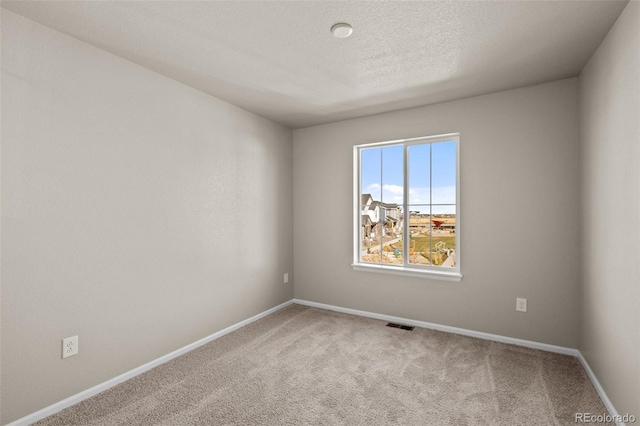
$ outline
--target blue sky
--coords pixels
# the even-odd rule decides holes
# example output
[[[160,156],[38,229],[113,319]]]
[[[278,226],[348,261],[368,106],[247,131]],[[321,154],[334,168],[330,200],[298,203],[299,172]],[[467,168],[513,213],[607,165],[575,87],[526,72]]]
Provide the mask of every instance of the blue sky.
[[[409,145],[409,204],[410,210],[417,210],[428,213],[430,209],[424,205],[435,204],[455,204],[456,172],[456,148],[454,140],[440,143]],[[380,200],[384,202],[403,204],[403,145],[379,148],[362,149],[361,153],[362,193],[370,193],[374,200]],[[433,213],[455,213],[455,206],[439,207],[433,206]],[[429,166],[434,167],[431,174]],[[430,176],[434,180],[430,183]]]

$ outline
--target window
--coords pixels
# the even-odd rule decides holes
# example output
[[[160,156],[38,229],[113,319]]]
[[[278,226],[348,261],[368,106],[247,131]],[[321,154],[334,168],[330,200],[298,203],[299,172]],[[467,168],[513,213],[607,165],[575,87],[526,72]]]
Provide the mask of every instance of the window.
[[[459,203],[459,134],[444,135],[354,146],[354,155],[354,269],[385,272],[453,280],[460,280],[460,226]]]

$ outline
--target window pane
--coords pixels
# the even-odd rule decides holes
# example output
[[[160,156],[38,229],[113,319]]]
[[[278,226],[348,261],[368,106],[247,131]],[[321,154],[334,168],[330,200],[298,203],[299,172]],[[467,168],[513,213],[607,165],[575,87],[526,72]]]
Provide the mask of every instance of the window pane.
[[[370,196],[367,197],[363,196],[363,200],[367,199],[363,203],[361,214],[360,242],[361,258],[361,262],[374,263],[379,263],[382,261],[381,254],[382,241],[381,237],[382,235],[380,221],[380,205],[379,201],[372,201]]]
[[[362,149],[361,154],[361,198],[360,202],[361,218],[360,237],[361,261],[368,263],[381,263],[381,236],[379,222],[381,196],[382,192],[382,148]]]
[[[381,201],[382,187],[381,183],[382,179],[381,171],[382,169],[382,148],[371,148],[369,149],[364,149],[360,151],[361,157],[361,192],[363,200],[361,201],[363,208],[367,203],[365,200],[367,194],[369,194],[373,200]]]
[[[410,234],[409,245],[409,254],[408,263],[413,264],[430,265],[431,243],[431,233],[430,206],[409,206],[409,230]]]
[[[395,204],[383,204],[381,211],[381,223],[383,239],[382,242],[383,247],[382,251],[383,255],[382,261],[383,263],[404,265],[403,240],[402,236],[403,230],[403,221],[402,207]]]
[[[360,258],[361,262],[366,263],[381,263],[381,258],[380,243],[379,239],[374,238],[369,235],[370,230],[370,225],[364,225],[362,228],[360,247],[361,251]]]
[[[409,189],[408,204],[430,204],[430,144],[421,144],[419,145],[412,145],[408,147],[408,175]]]
[[[450,267],[452,268],[456,266],[456,205],[447,205],[445,206],[433,206],[431,222],[432,226],[431,238],[432,262],[434,266]]]
[[[453,140],[447,142],[433,143],[431,148],[432,162],[432,186],[431,190],[432,198],[431,204],[456,204],[456,144]]]
[[[387,203],[403,204],[404,173],[404,158],[403,160],[404,148],[402,145],[383,147],[382,152],[382,202]]]
[[[385,209],[378,205],[375,210],[380,211],[377,215],[378,220],[374,221],[371,220],[372,216],[366,215],[362,215],[361,220],[360,257],[362,262],[369,263],[404,264],[403,251],[403,238],[402,240],[403,219],[401,207],[393,209]]]
[[[396,265],[422,265],[443,268],[456,268],[456,246],[457,218],[456,214],[457,190],[457,142],[455,139],[442,142],[413,144],[408,145],[398,144],[360,149],[360,195],[358,212],[360,224],[358,246],[359,262],[366,263]],[[409,206],[403,207],[405,200]]]

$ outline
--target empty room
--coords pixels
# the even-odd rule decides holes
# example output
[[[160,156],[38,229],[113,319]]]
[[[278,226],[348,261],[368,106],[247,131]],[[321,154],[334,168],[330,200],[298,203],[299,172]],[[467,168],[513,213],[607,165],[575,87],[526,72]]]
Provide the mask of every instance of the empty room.
[[[0,426],[114,425],[630,425],[640,422],[640,1],[132,1],[1,1],[0,163]]]

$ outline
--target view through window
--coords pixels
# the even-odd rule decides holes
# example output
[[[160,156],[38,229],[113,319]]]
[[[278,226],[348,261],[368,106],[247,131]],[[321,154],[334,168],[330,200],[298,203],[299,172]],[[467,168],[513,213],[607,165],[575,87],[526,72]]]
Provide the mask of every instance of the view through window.
[[[457,161],[458,135],[449,135],[444,137],[427,138],[357,147],[359,158],[358,230],[359,250],[357,262],[364,264],[378,264],[408,266],[418,269],[459,270],[457,249],[459,238],[457,226]]]

